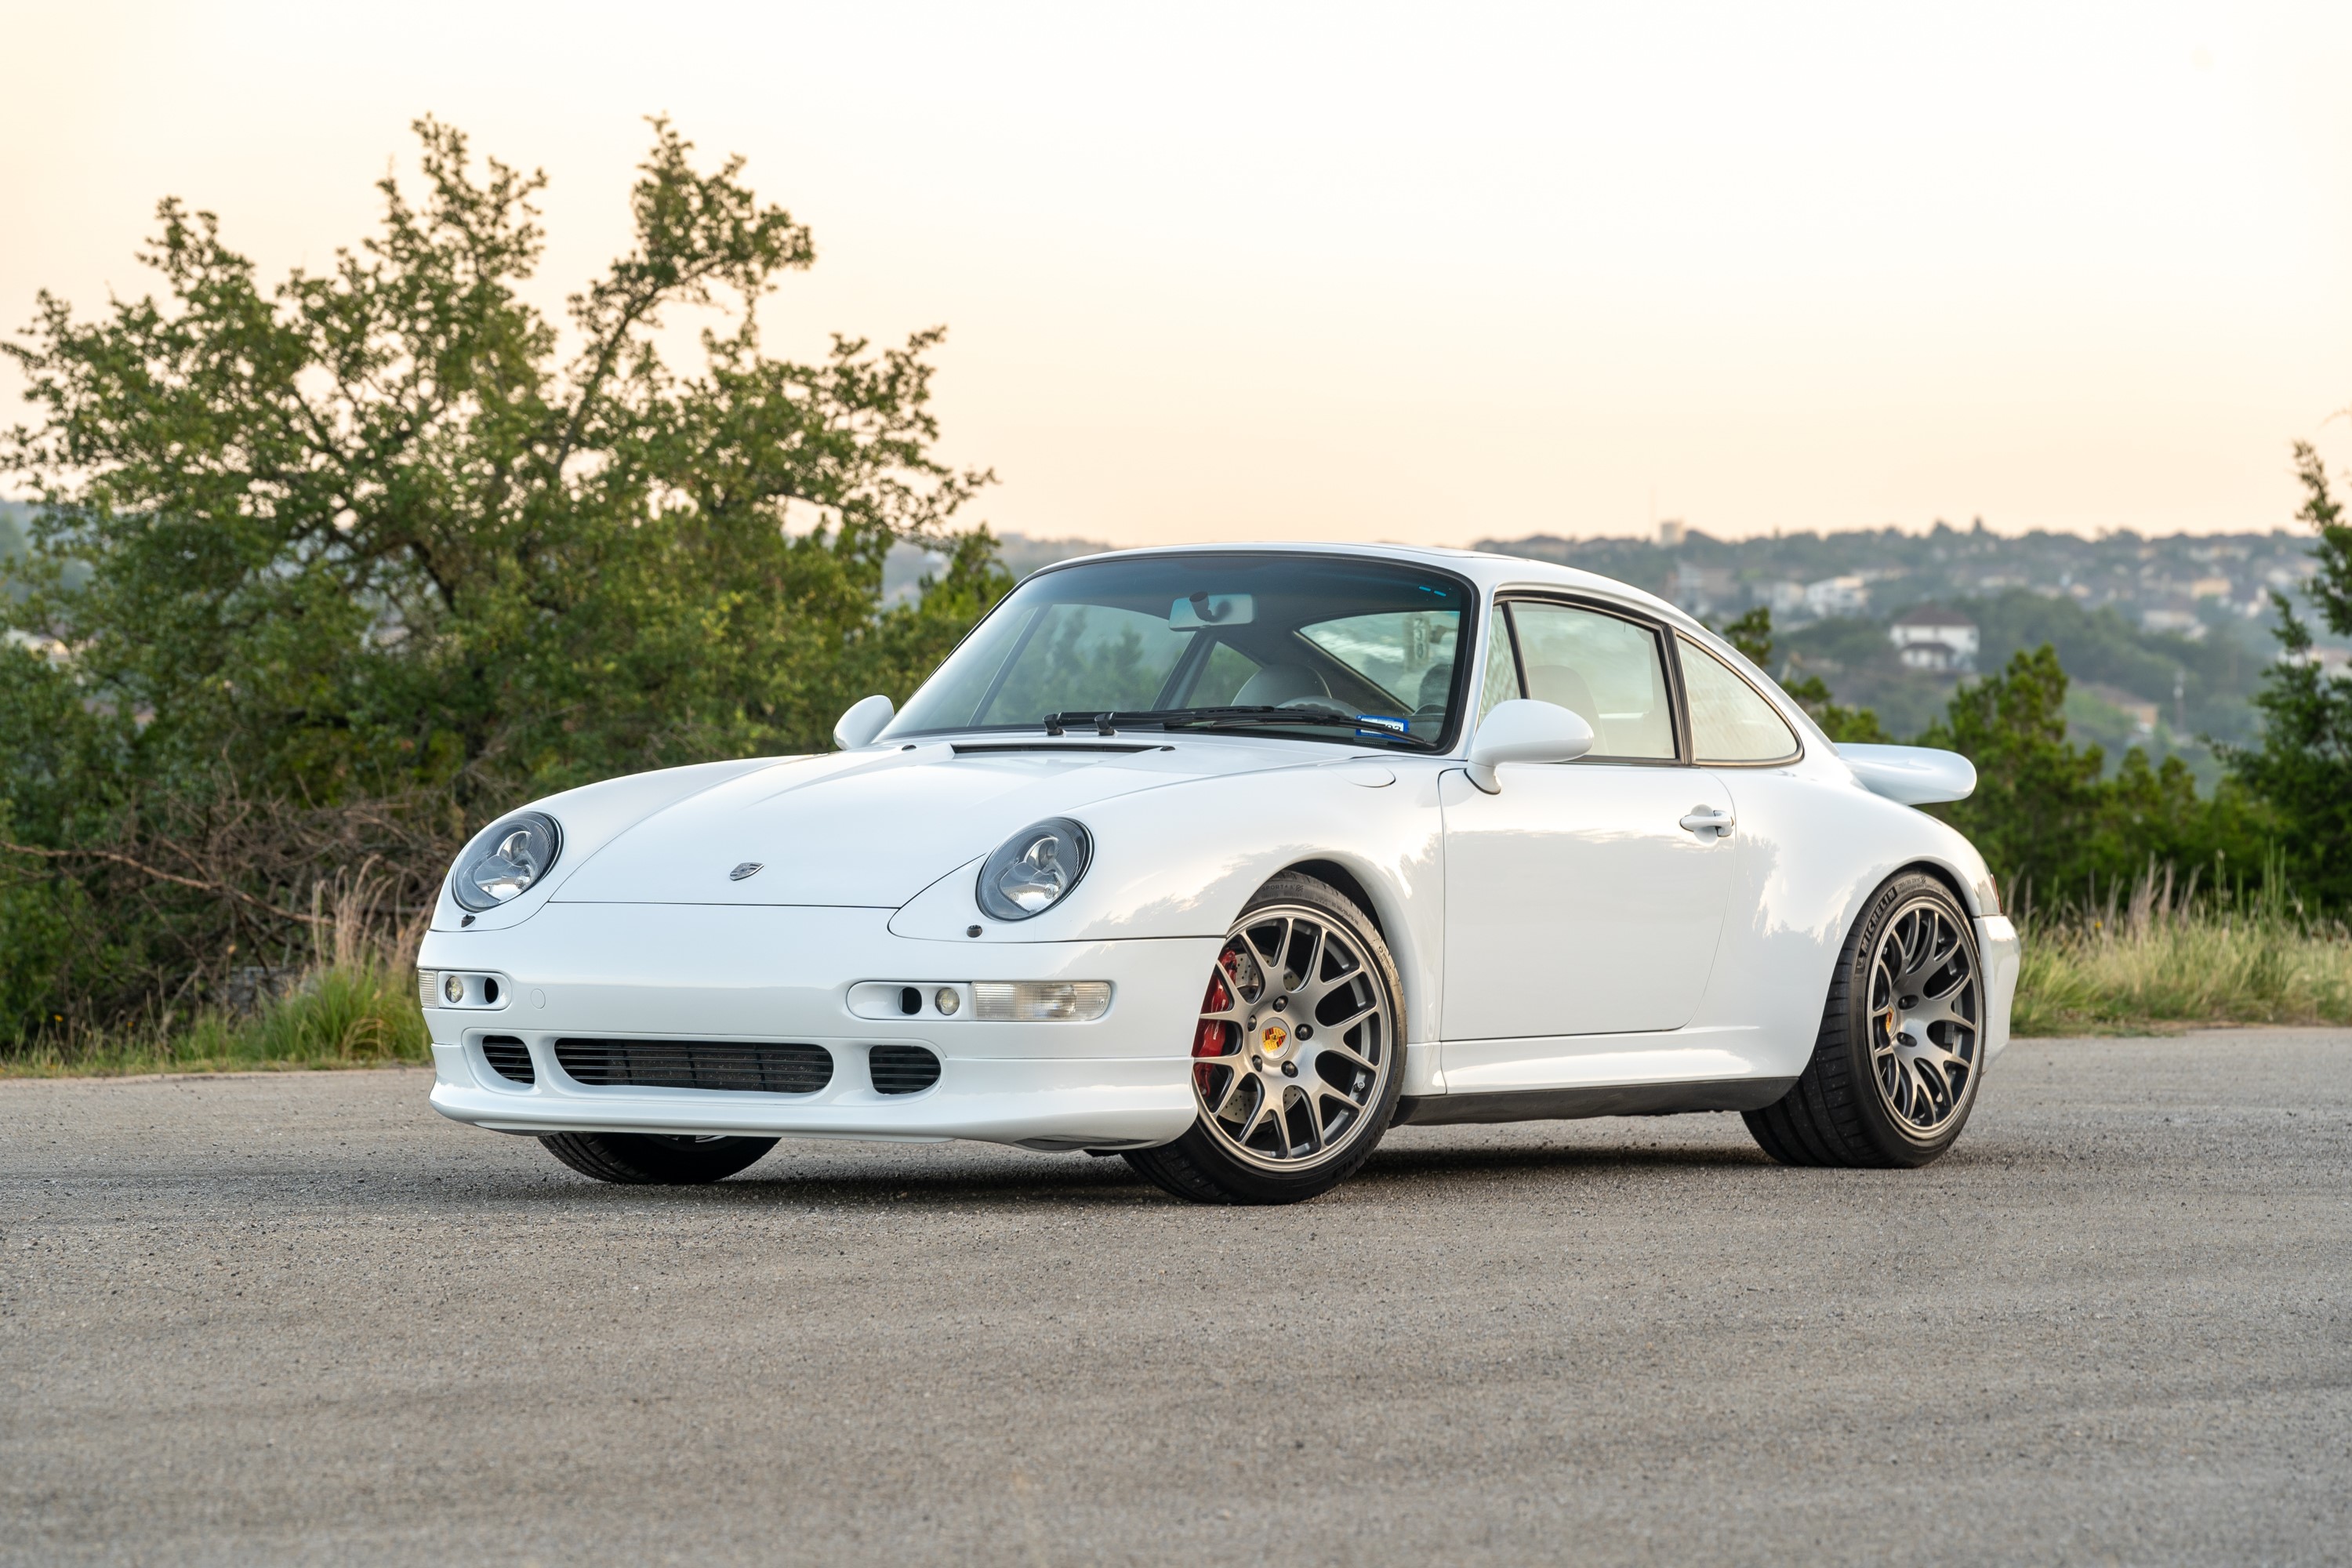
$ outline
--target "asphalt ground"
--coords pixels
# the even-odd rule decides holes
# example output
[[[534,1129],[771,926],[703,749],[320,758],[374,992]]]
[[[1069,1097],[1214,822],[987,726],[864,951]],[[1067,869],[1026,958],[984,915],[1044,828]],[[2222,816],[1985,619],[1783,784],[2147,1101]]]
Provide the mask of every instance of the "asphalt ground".
[[[1360,1177],[1321,1202],[1286,1210],[1205,1210],[1168,1200],[1112,1161],[968,1147],[788,1142],[741,1178],[693,1191],[604,1188],[563,1171],[532,1142],[452,1126],[428,1110],[423,1071],[0,1083],[0,1563],[2347,1563],[2352,1544],[2352,1033],[2246,1032],[2164,1040],[2021,1041],[1999,1065],[1955,1153],[1923,1173],[1786,1171],[1765,1163],[1732,1115],[1399,1131]]]

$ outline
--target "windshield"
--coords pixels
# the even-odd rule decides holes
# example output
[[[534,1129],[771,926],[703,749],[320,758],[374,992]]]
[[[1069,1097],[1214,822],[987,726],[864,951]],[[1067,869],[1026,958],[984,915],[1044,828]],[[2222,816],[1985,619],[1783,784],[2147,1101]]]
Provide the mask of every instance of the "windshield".
[[[950,731],[1093,725],[1097,714],[1113,714],[1120,728],[1241,728],[1313,739],[1425,749],[1443,741],[1458,703],[1456,669],[1473,591],[1459,579],[1421,568],[1345,557],[1265,552],[1140,556],[1046,571],[1026,580],[964,641],[883,732],[883,739]]]

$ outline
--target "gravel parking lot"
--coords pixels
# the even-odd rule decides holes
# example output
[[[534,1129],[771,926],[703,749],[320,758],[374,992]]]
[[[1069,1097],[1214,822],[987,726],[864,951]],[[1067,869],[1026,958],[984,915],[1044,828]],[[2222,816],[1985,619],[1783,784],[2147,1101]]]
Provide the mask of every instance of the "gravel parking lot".
[[[423,1071],[0,1084],[0,1562],[1488,1563],[2352,1562],[2352,1033],[2245,1032],[2164,1040],[2023,1041],[2004,1059],[1956,1153],[1925,1173],[1790,1172],[1766,1164],[1732,1116],[1399,1131],[1357,1181],[1313,1205],[1262,1212],[1180,1206],[1111,1162],[971,1147],[787,1143],[745,1175],[711,1190],[614,1190],[572,1175],[529,1141],[456,1128],[428,1110]]]

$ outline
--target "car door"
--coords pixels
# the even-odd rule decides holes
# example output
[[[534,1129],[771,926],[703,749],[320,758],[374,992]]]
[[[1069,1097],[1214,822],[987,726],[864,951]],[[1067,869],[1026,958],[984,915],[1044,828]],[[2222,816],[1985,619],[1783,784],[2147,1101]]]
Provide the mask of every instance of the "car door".
[[[1443,1026],[1447,1074],[1461,1089],[1544,1081],[1541,1062],[1578,1047],[1545,1044],[1583,1035],[1675,1030],[1691,1018],[1711,975],[1733,880],[1732,799],[1722,780],[1691,764],[1663,628],[1595,605],[1524,600],[1500,606],[1479,712],[1511,696],[1553,701],[1580,713],[1596,731],[1592,752],[1573,763],[1503,765],[1496,794],[1487,795],[1455,772],[1442,785],[1445,852],[1446,923]]]

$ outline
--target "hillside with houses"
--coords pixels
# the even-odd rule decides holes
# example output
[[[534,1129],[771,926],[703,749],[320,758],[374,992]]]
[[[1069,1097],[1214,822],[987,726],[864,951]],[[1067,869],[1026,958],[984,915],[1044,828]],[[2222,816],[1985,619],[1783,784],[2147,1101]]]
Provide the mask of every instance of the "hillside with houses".
[[[1642,585],[1703,616],[1732,615],[1766,604],[1783,623],[1866,614],[1883,617],[1917,604],[2025,590],[2067,599],[2090,609],[2114,607],[2139,630],[2200,638],[2219,622],[2258,618],[2268,610],[2270,591],[2294,586],[2313,572],[2306,531],[2149,537],[2125,531],[2089,536],[2038,531],[2014,536],[1994,533],[1979,521],[1966,531],[1940,522],[1928,531],[1859,531],[1827,534],[1800,533],[1726,542],[1669,521],[1654,537],[1570,540],[1547,535],[1481,540],[1479,547],[1588,568]]]
[[[1772,610],[1780,674],[1818,674],[1843,702],[1873,708],[1894,733],[1916,733],[1939,714],[1960,680],[1997,668],[2017,651],[2052,643],[2073,679],[2066,711],[2076,739],[2105,746],[2111,762],[2134,744],[2158,758],[2178,753],[2209,783],[2221,771],[2205,739],[2243,742],[2254,732],[2250,698],[2273,656],[2272,594],[2300,586],[2315,570],[2305,531],[2149,537],[2125,531],[2089,537],[2058,533],[1998,534],[1979,522],[1965,531],[1940,522],[1924,534],[1885,530],[1724,541],[1669,521],[1652,538],[1570,540],[1547,535],[1481,541],[1479,547],[1591,569],[1643,586],[1716,625],[1760,605]],[[2340,663],[2344,651],[2323,647],[2319,658]]]

